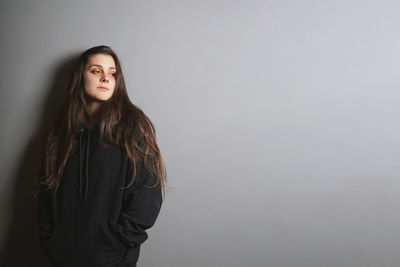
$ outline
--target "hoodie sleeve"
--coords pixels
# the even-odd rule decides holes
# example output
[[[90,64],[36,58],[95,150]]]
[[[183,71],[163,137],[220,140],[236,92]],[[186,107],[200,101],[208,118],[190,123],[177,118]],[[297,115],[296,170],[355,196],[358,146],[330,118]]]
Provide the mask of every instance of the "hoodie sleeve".
[[[158,216],[162,203],[162,195],[161,186],[159,185],[153,188],[147,188],[155,184],[155,179],[144,167],[143,163],[139,164],[137,167],[137,175],[134,184],[127,188],[123,198],[124,202],[122,206],[120,216],[115,228],[117,233],[124,243],[131,247],[142,244],[148,237],[146,230],[153,226]],[[127,179],[128,185],[133,174],[133,169],[131,164],[129,161],[129,169]]]
[[[51,201],[51,191],[40,191],[37,197],[37,216],[39,228],[39,234],[41,250],[42,254],[47,254],[46,244],[53,231],[53,227]],[[41,165],[38,175],[39,181],[44,175],[43,168]]]

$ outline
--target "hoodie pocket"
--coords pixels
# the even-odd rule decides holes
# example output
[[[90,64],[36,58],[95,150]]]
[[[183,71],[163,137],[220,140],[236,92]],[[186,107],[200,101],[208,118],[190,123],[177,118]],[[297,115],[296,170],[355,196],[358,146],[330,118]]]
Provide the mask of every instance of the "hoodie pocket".
[[[113,223],[110,219],[108,222],[108,225],[110,232],[114,239],[116,243],[118,243],[121,249],[123,249],[125,251],[127,249],[127,245],[123,242],[115,228],[115,223]]]
[[[112,250],[115,252],[121,252],[125,249],[124,245],[117,237],[114,233],[110,223],[106,218],[102,220],[90,221],[87,225],[79,230],[80,234],[79,238],[81,242],[82,249],[97,252],[111,251]]]
[[[80,238],[82,240],[78,246],[76,256],[83,263],[87,266],[116,266],[123,256],[125,254],[126,248],[122,242],[115,235],[108,220],[90,221],[87,228],[82,230]]]

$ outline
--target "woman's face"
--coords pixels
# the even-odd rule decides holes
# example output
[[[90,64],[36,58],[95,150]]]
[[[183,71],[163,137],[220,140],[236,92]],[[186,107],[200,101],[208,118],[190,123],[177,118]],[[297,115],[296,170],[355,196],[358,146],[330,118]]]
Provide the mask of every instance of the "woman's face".
[[[116,73],[116,69],[115,62],[112,56],[103,54],[96,54],[91,56],[90,55],[88,62],[85,67],[84,74],[84,85],[85,93],[94,101],[99,102],[106,101],[112,97],[115,87],[116,80],[115,77]]]

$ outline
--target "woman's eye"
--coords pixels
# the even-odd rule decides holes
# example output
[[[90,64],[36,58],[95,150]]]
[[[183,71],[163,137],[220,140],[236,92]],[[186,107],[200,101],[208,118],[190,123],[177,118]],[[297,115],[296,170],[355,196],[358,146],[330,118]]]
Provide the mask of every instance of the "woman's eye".
[[[96,74],[100,72],[99,70],[92,70],[91,73]],[[116,73],[111,73],[109,74],[113,77],[116,77]]]

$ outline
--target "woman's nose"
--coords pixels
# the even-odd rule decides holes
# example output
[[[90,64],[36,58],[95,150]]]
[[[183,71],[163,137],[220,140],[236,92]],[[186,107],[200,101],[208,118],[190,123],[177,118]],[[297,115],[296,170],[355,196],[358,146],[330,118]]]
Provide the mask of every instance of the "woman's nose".
[[[106,75],[102,76],[101,81],[104,82],[108,82],[108,80],[106,76],[104,76]]]

